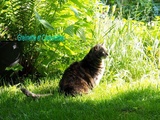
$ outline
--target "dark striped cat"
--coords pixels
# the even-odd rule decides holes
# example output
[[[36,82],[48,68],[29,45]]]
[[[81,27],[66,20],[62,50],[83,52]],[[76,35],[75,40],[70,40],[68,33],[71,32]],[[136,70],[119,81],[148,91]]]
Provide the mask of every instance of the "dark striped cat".
[[[76,94],[88,93],[94,87],[99,84],[101,78],[102,78],[105,68],[104,60],[102,60],[108,56],[106,55],[108,55],[104,46],[100,44],[94,46],[84,58],[84,59],[79,62],[75,62],[68,67],[65,71],[61,80],[59,84],[60,90],[61,93],[62,91],[66,95],[70,94],[74,96]]]
[[[79,94],[88,93],[93,88],[97,85],[98,85],[103,75],[105,69],[105,65],[104,60],[108,55],[105,46],[102,44],[98,44],[91,48],[91,49],[87,55],[79,62],[75,62],[72,64],[65,70],[61,80],[60,79],[59,86],[59,90],[60,92],[66,94],[64,95],[69,95],[76,96],[74,95]],[[30,92],[24,88],[21,88],[22,92],[26,95],[35,98],[43,96],[47,96],[44,94],[45,95],[35,94]]]

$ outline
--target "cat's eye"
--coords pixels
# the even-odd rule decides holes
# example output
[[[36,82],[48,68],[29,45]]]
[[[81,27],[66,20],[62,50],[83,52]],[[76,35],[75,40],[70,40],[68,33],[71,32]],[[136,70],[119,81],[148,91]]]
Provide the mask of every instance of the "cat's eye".
[[[104,53],[106,52],[102,51],[103,54],[106,54]]]

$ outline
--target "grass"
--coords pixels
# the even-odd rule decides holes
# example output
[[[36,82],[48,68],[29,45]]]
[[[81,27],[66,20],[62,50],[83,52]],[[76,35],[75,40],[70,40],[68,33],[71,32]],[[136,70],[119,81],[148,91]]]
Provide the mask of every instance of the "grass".
[[[114,120],[155,120],[159,119],[160,115],[159,113],[160,109],[160,87],[159,89],[160,81],[156,79],[145,78],[135,82],[126,82],[121,80],[109,83],[103,77],[103,82],[98,86],[90,93],[86,95],[74,97],[65,97],[57,92],[58,80],[51,80],[47,79],[44,83],[38,86],[31,83],[27,83],[27,88],[35,92],[40,93],[48,92],[52,89],[54,93],[53,96],[48,97],[34,100],[32,98],[28,98],[20,92],[20,90],[14,86],[7,87],[1,88],[0,95],[0,120],[10,120],[14,119],[19,120],[28,120],[32,119],[37,120],[51,120],[49,119],[58,120],[86,120],[90,119],[95,120],[107,120],[105,119]]]
[[[121,79],[127,81],[133,81],[138,80],[145,76],[152,76],[153,74],[158,75],[158,73],[160,66],[160,34],[159,36],[160,28],[158,27],[160,24],[160,20],[159,22],[160,17],[157,16],[155,20],[151,22],[153,25],[142,22],[139,22],[131,19],[125,20],[127,19],[122,19],[114,18],[116,17],[112,15],[114,14],[108,15],[108,12],[106,15],[103,19],[99,17],[99,13],[97,12],[95,21],[96,27],[95,32],[96,40],[102,40],[106,42],[107,50],[108,48],[109,55],[107,60],[106,79],[110,81],[117,80]]]

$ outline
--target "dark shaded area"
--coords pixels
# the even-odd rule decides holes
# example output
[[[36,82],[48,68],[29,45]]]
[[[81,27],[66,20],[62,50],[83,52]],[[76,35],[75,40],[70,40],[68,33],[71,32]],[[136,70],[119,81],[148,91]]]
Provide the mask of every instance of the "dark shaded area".
[[[0,57],[1,55],[0,62],[0,83],[1,85],[4,79],[6,83],[7,82],[11,82],[11,79],[15,77],[16,77],[16,73],[15,75],[13,70],[6,70],[7,67],[11,67],[20,62],[20,59],[22,55],[23,47],[22,42],[11,42],[7,41],[9,42],[0,42]]]
[[[13,85],[18,83],[19,82],[23,82],[23,79],[27,77],[33,77],[38,79],[38,78],[40,75],[36,69],[34,65],[39,54],[38,53],[33,50],[35,49],[30,49],[30,48],[34,46],[35,45],[29,42],[20,42],[12,41],[8,42],[4,41],[6,42],[0,42],[0,78],[0,85],[6,84],[10,84]],[[22,70],[18,70],[15,68],[9,69],[11,70],[6,70],[7,67],[13,67],[19,63],[19,64],[22,68]],[[29,48],[30,50],[28,50]]]
[[[5,70],[6,67],[15,65],[15,64],[19,62],[21,54],[22,54],[22,46],[21,42],[0,42],[0,57],[1,55],[0,64],[0,74],[2,74]]]
[[[43,99],[34,100],[30,98],[24,97],[24,99],[20,101],[18,101],[19,98],[23,96],[19,94],[11,97],[9,98],[11,99],[0,99],[0,115],[1,115],[0,119],[7,119],[11,118],[18,119],[25,119],[29,120],[34,118],[34,120],[44,119],[67,120],[65,119],[74,120],[109,120],[158,120],[160,117],[160,100],[159,91],[156,91],[150,88],[140,90],[132,91],[128,91],[117,96],[113,96],[112,95],[110,99],[105,98],[105,96],[99,101],[95,100],[91,98],[90,100],[83,100],[83,96],[77,99],[70,97],[65,97],[56,93],[51,97],[41,98]],[[0,94],[1,97],[6,96],[6,93],[1,93],[3,94]],[[8,103],[11,105],[13,106],[8,106]]]
[[[34,9],[36,0],[25,0],[21,1],[17,0],[5,1],[3,0],[1,3],[1,8],[3,12],[1,12],[0,17],[0,57],[0,85],[7,84],[15,84],[19,82],[23,82],[23,78],[36,76],[34,77],[36,77],[34,80],[39,77],[39,74],[36,69],[35,62],[37,58],[38,54],[35,50],[34,46],[36,43],[36,41],[32,42],[27,39],[27,37],[22,38],[17,36],[21,35],[25,35],[24,36],[45,34],[47,30],[43,27],[45,26],[38,24],[35,16]],[[15,71],[15,68],[6,71],[6,67],[14,67],[18,62],[23,68],[22,70],[16,70],[20,68],[17,67]],[[25,41],[26,42],[21,42],[21,41]]]

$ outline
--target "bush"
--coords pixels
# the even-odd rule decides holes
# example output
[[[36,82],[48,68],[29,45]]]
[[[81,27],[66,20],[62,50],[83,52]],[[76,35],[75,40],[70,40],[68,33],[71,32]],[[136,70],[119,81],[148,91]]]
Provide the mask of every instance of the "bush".
[[[120,14],[121,16],[122,17],[128,19],[128,18],[132,18],[134,20],[144,21],[147,22],[153,20],[154,17],[153,4],[152,0],[126,0],[122,1],[118,0],[109,0],[105,3],[108,5],[112,5],[111,6],[115,4],[117,5],[116,15],[119,17]]]

